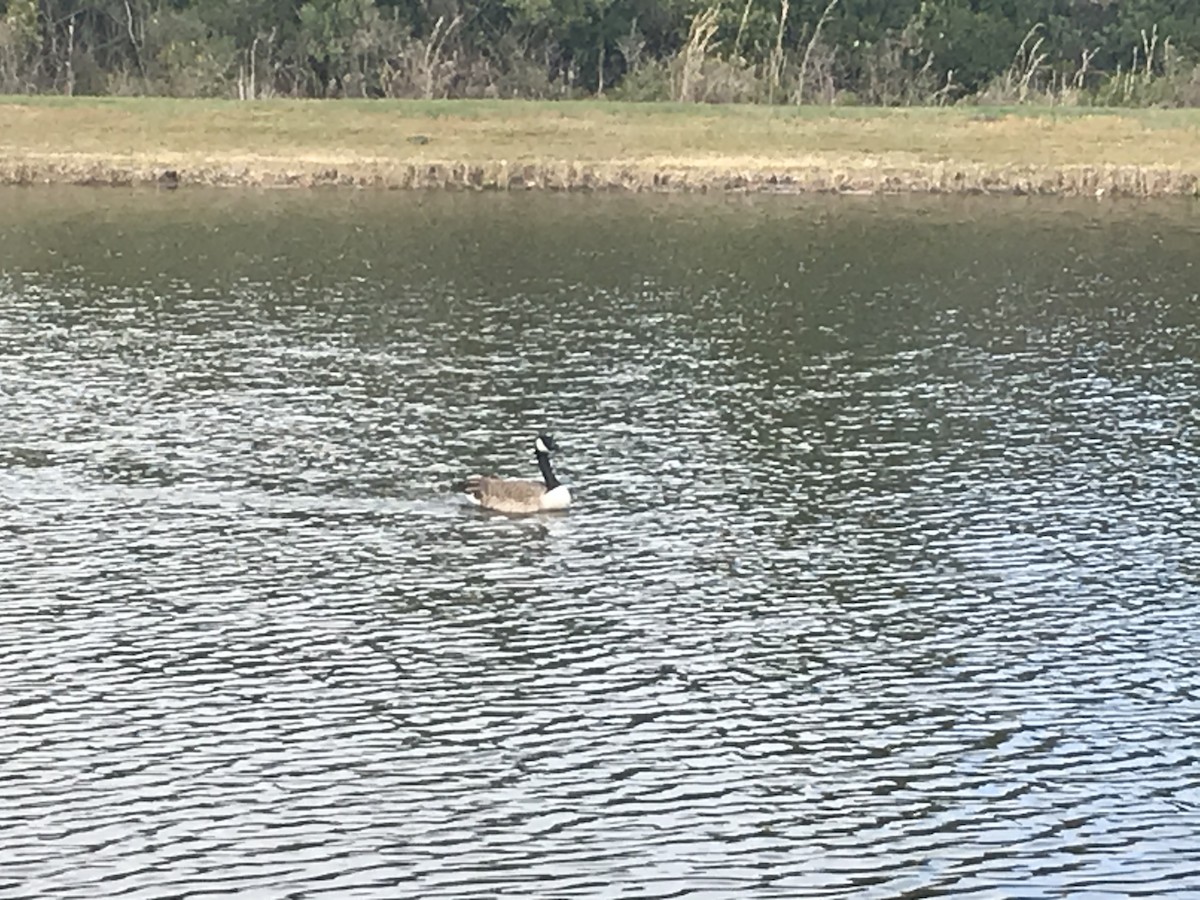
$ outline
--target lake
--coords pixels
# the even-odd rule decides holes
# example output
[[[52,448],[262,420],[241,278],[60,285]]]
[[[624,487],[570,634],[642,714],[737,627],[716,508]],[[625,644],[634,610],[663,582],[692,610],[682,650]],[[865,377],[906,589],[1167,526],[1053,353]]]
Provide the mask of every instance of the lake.
[[[0,685],[0,897],[642,897],[1195,896],[1200,887],[1200,206],[997,199],[172,192],[46,189],[0,191]],[[511,518],[475,510],[450,491],[455,479],[479,471],[536,478],[531,442],[539,427],[553,431],[576,504],[564,515]]]

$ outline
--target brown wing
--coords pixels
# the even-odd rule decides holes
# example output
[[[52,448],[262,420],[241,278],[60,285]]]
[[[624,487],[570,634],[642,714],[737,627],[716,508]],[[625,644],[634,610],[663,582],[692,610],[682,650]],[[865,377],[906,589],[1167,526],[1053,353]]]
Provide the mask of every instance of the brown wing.
[[[473,476],[464,483],[464,490],[478,501],[483,507],[502,512],[532,512],[540,509],[540,499],[546,491],[544,484],[532,481],[481,476]]]

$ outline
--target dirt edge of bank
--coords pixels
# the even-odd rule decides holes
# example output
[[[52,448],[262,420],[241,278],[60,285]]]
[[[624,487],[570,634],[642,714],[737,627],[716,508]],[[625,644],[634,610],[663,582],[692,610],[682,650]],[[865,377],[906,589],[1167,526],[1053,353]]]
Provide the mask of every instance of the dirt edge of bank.
[[[111,161],[65,157],[53,158],[0,159],[0,184],[21,185],[154,186],[167,189],[192,187],[305,188],[339,187],[364,189],[435,190],[682,192],[1027,195],[1078,197],[1165,197],[1200,196],[1200,171],[1138,166],[1001,167],[948,163],[891,165],[877,162],[830,164],[736,166],[663,164],[658,162],[606,163],[575,163],[564,161],[525,163],[498,161],[492,163],[360,161],[351,162],[263,159],[249,162],[201,160],[189,165],[182,160]]]

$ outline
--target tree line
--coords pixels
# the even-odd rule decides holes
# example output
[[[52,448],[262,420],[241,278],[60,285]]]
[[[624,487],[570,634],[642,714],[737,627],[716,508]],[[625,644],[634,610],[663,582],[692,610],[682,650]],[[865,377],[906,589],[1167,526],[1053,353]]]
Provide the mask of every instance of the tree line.
[[[610,97],[633,100],[904,105],[974,102],[1200,106],[1200,2],[1196,0],[0,0],[0,93],[237,97]]]

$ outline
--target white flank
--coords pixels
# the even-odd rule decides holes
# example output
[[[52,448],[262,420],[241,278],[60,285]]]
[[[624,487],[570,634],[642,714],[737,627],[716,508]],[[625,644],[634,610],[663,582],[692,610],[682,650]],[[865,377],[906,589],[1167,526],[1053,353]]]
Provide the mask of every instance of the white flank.
[[[547,492],[541,496],[539,505],[542,510],[559,510],[569,508],[571,501],[571,496],[568,489],[564,484],[559,486]]]

